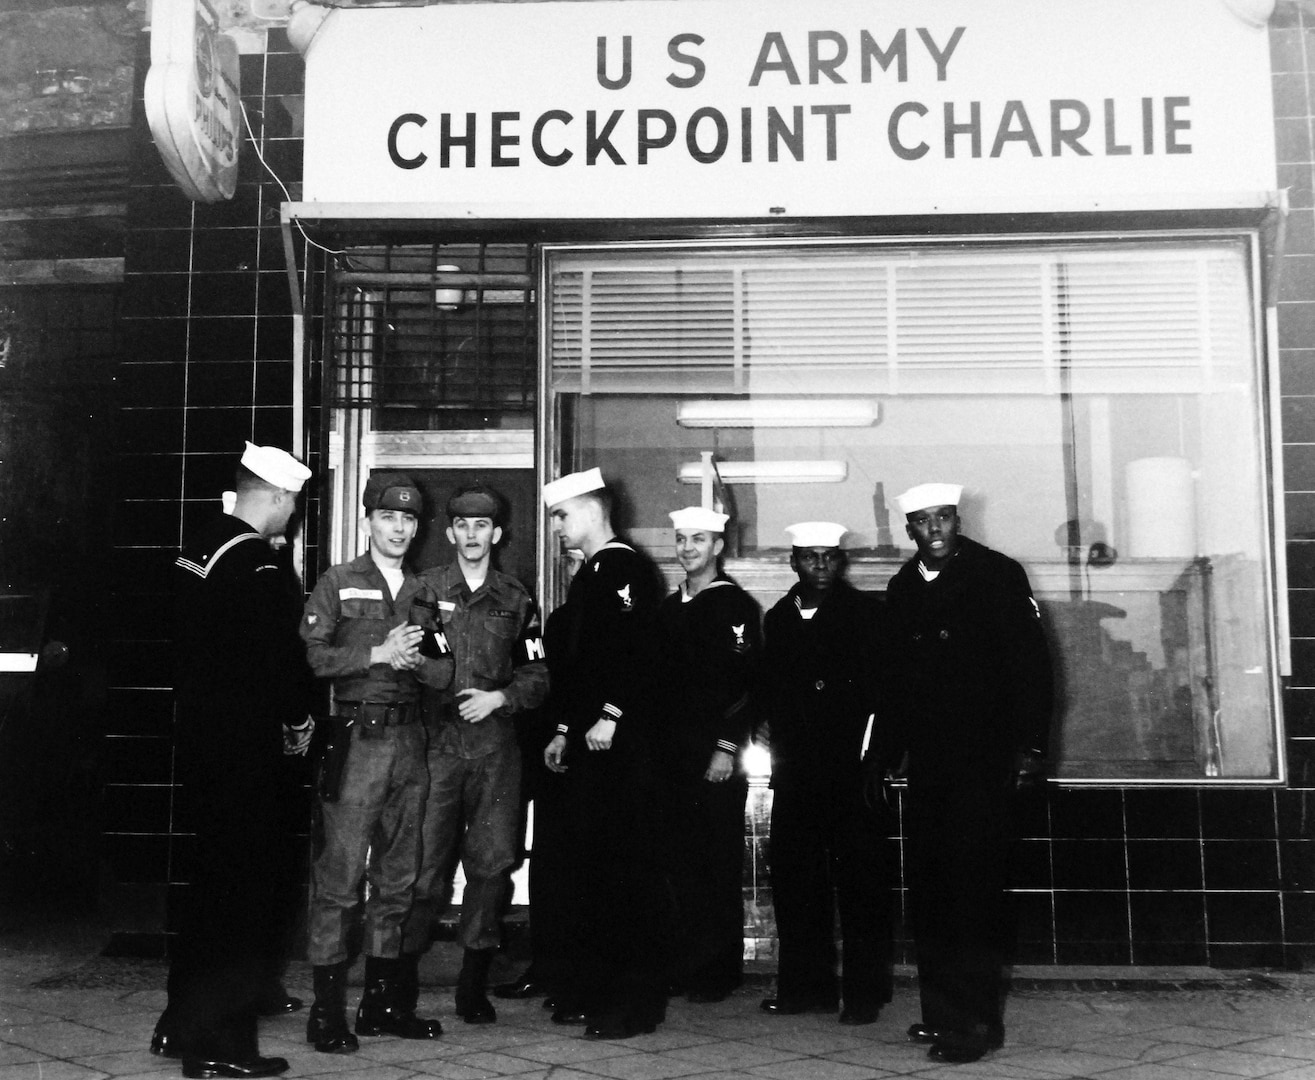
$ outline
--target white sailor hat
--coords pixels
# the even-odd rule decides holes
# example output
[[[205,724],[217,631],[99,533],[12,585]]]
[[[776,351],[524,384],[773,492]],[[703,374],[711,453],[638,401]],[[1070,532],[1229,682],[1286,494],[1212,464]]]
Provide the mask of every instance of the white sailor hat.
[[[908,515],[927,508],[941,506],[958,506],[962,490],[962,485],[939,483],[926,483],[912,488],[897,496],[896,502],[901,513]]]
[[[569,499],[603,488],[605,484],[600,469],[596,467],[585,471],[568,474],[545,485],[542,494],[545,506],[550,508]]]
[[[845,526],[833,522],[813,521],[799,523],[786,527],[785,531],[790,535],[792,546],[800,548],[839,547],[841,539],[847,530]]]
[[[699,506],[692,506],[669,513],[674,528],[698,530],[714,533],[724,533],[726,524],[729,519],[729,515]]]
[[[305,482],[311,475],[311,471],[303,464],[286,451],[272,446],[259,446],[247,441],[241,460],[241,465],[265,481],[290,492],[300,492]]]

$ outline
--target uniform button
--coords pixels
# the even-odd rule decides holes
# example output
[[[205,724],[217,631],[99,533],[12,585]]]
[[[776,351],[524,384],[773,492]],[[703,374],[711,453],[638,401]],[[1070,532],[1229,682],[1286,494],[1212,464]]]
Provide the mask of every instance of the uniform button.
[[[948,640],[950,635],[948,630],[942,630],[938,633],[941,640]]]
[[[818,679],[814,685],[816,690],[822,690],[825,688],[825,684],[824,680]]]

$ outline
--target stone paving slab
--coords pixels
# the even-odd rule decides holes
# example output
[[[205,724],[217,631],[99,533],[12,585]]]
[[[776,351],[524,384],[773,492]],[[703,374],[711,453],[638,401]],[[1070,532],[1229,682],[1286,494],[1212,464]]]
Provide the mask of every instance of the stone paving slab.
[[[453,1015],[450,987],[426,986],[420,1009],[444,1020],[445,1037],[431,1043],[382,1038],[364,1040],[360,1053],[341,1056],[316,1054],[304,1041],[305,1012],[272,1019],[262,1025],[262,1051],[290,1059],[289,1077],[346,1080],[678,1080],[869,1080],[891,1077],[1029,1080],[1208,1080],[1220,1077],[1315,1080],[1315,975],[1199,969],[1018,969],[1006,1013],[1007,1045],[977,1063],[952,1067],[933,1062],[903,1034],[919,1013],[911,972],[901,970],[895,998],[875,1025],[842,1027],[833,1016],[769,1017],[758,1010],[765,983],[749,985],[724,1002],[698,1006],[676,999],[658,1032],[628,1040],[587,1041],[578,1027],[556,1026],[537,1000],[498,1003],[499,1021],[489,1026],[467,1026]],[[161,962],[7,949],[0,939],[0,1080],[154,1080],[179,1075],[178,1063],[150,1056],[146,1048],[163,1000],[164,967]],[[288,974],[291,991],[309,998],[309,969],[299,964]]]

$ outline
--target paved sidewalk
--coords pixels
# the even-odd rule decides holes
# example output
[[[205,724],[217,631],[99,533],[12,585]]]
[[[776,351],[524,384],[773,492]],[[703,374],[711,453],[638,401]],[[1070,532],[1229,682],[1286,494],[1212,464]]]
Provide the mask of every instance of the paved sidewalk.
[[[719,1004],[695,1006],[677,999],[658,1033],[622,1041],[585,1041],[577,1028],[554,1026],[538,1001],[499,1003],[499,1021],[489,1026],[468,1026],[452,1016],[450,988],[426,987],[421,1010],[443,1017],[446,1034],[436,1043],[367,1038],[356,1055],[318,1055],[304,1043],[305,1012],[268,1021],[262,1027],[262,1052],[288,1057],[291,1077],[320,1076],[337,1080],[403,1080],[410,1077],[464,1080],[507,1076],[527,1080],[661,1080],[691,1076],[709,1080],[857,1080],[886,1076],[1044,1078],[1102,1077],[1111,1080],[1200,1080],[1227,1076],[1315,1080],[1315,976],[1193,970],[1067,969],[1021,969],[1007,1011],[1008,1041],[1003,1049],[971,1065],[943,1066],[928,1060],[924,1049],[904,1041],[904,1029],[917,1019],[916,991],[904,971],[894,1000],[874,1026],[843,1028],[831,1016],[768,1017],[757,1009],[766,984],[758,982]],[[164,966],[158,962],[100,957],[93,933],[55,947],[0,938],[0,1080],[89,1080],[180,1075],[176,1062],[151,1056],[145,1049],[163,1001]],[[309,968],[298,964],[287,980],[293,992],[309,998]]]

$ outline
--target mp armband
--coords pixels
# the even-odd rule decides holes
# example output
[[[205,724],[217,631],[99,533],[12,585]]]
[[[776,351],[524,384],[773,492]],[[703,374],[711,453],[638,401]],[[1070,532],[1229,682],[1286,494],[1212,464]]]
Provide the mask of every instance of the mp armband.
[[[425,627],[421,641],[419,651],[422,656],[431,659],[436,659],[452,655],[452,649],[442,629],[432,630]]]

